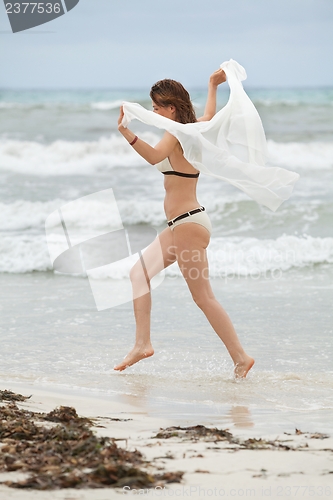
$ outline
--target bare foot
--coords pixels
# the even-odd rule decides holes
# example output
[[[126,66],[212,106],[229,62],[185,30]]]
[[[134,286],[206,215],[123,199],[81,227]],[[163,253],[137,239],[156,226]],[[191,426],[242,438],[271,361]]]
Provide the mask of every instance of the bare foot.
[[[254,365],[255,361],[252,357],[246,355],[246,358],[241,362],[235,364],[234,373],[236,378],[245,378],[247,374],[252,367]]]
[[[154,353],[153,346],[150,344],[145,347],[137,347],[135,346],[128,354],[121,363],[115,366],[114,370],[122,371],[126,369],[127,367],[131,366],[141,360],[148,357],[152,356]]]

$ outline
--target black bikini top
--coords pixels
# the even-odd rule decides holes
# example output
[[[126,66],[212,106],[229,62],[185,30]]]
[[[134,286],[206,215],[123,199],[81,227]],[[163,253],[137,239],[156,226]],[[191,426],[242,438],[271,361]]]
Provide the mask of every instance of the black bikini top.
[[[166,159],[165,159],[161,162],[156,165],[155,165],[157,169],[163,173],[165,175],[174,175],[187,178],[198,178],[200,174],[200,172],[194,173],[195,174],[179,172],[174,170],[173,169],[167,157]]]
[[[198,178],[200,174],[199,172],[194,174],[180,172],[172,170],[173,171],[167,171],[161,172],[165,175],[174,175],[182,177],[191,178]]]

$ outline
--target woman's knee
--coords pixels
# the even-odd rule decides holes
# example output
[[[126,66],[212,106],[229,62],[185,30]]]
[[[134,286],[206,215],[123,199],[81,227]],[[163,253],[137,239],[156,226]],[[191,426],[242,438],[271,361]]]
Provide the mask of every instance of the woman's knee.
[[[150,281],[148,276],[143,267],[140,260],[131,268],[129,275],[131,281],[133,285],[136,284],[140,284],[144,283],[149,285]]]
[[[206,292],[198,291],[194,291],[196,292],[191,292],[193,300],[198,307],[202,310],[204,310],[208,308],[215,300],[216,302],[215,296],[211,294]]]

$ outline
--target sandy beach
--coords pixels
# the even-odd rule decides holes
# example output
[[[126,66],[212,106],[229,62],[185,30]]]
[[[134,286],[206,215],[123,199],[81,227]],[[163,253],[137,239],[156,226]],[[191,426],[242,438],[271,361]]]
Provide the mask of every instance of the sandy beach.
[[[228,439],[220,438],[206,431],[188,430],[175,421],[151,417],[134,407],[120,402],[80,396],[73,393],[58,393],[21,385],[12,384],[11,390],[27,396],[32,395],[28,401],[16,403],[19,408],[35,412],[49,412],[57,407],[64,406],[76,407],[78,415],[94,419],[94,431],[97,436],[108,436],[116,439],[116,445],[129,451],[139,450],[144,456],[148,473],[183,471],[182,481],[177,483],[161,483],[151,488],[132,488],[124,486],[120,488],[80,489],[67,488],[59,490],[39,491],[32,489],[16,489],[0,485],[0,500],[11,499],[90,499],[97,500],[117,498],[121,495],[139,495],[144,498],[177,496],[181,498],[232,497],[272,498],[287,497],[297,498],[316,497],[329,498],[332,494],[333,454],[333,438],[324,434],[309,432],[302,428],[297,432],[251,437],[251,429],[245,429],[230,433]],[[19,480],[28,476],[18,472],[2,472],[0,476],[0,481]],[[1,406],[10,404],[2,401]],[[213,429],[207,425],[204,429]],[[5,444],[0,442],[1,449]]]

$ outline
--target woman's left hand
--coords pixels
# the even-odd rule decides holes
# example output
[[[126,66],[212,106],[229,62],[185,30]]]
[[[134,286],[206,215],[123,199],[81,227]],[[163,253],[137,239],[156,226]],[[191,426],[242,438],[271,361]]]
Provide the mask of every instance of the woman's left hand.
[[[222,83],[224,83],[226,80],[226,75],[223,69],[222,70],[221,68],[216,71],[210,76],[210,83],[216,87]]]

